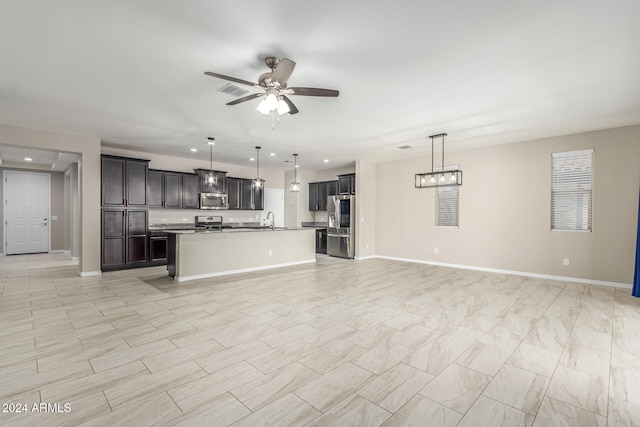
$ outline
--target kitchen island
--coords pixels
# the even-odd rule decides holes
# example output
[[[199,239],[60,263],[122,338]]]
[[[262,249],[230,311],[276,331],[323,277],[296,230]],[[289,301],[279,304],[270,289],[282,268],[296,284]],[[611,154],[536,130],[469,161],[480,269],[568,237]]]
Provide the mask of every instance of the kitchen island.
[[[275,268],[315,262],[315,229],[266,229],[229,229],[221,231],[189,230],[175,230],[167,231],[168,238],[167,247],[167,268],[170,276],[179,282],[203,278]]]

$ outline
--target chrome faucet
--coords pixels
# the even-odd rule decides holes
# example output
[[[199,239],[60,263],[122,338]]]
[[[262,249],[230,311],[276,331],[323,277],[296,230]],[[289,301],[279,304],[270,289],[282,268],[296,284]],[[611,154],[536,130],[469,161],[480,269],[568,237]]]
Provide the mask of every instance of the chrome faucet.
[[[267,221],[271,215],[271,220],[270,224],[271,230],[274,230],[275,226],[275,216],[273,212],[271,211],[270,210],[267,214]]]

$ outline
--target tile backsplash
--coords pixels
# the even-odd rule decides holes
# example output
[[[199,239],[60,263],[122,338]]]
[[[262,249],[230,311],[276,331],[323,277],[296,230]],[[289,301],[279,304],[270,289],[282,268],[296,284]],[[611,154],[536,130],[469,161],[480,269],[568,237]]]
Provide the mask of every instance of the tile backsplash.
[[[217,215],[223,217],[223,223],[236,223],[259,222],[263,222],[263,217],[267,214],[262,211],[218,210],[161,209],[149,209],[149,225],[165,224],[195,223],[195,216],[210,215]]]
[[[328,220],[328,213],[325,211],[316,211],[313,216],[315,222],[327,222]]]

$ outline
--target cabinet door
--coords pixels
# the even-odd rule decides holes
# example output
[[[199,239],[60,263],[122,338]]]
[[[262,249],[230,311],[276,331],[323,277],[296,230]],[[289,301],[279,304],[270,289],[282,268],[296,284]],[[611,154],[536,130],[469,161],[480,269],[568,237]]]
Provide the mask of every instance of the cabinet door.
[[[125,228],[126,219],[124,210],[102,210],[102,243],[101,266],[117,266],[125,264]]]
[[[348,175],[343,175],[338,177],[338,193],[341,195],[346,195],[350,194],[350,176]]]
[[[148,207],[164,207],[164,172],[155,170],[149,170],[148,175]]]
[[[215,193],[228,193],[228,185],[227,181],[226,172],[214,172],[214,173],[216,177],[216,184],[213,189]]]
[[[249,179],[241,179],[240,188],[241,197],[240,200],[240,208],[243,210],[249,210],[253,209],[253,193],[252,195],[253,189],[253,180]]]
[[[102,206],[125,206],[125,173],[126,163],[124,159],[107,157],[102,157],[101,162],[101,168]]]
[[[228,197],[229,209],[236,210],[241,209],[241,197],[240,188],[241,180],[236,178],[227,178],[226,181],[227,181]]]
[[[168,172],[164,172],[165,177],[164,198],[166,208],[172,208],[176,209],[181,207],[182,191],[182,179],[180,173]]]
[[[197,174],[182,174],[182,208],[189,209],[199,209],[199,178]]]
[[[327,182],[323,182],[318,184],[318,211],[326,211],[327,209],[327,203],[328,191],[329,183]]]
[[[126,212],[127,222],[127,236],[146,236],[147,232],[147,210],[129,210]]]
[[[338,195],[338,181],[329,181],[328,184],[328,196],[337,195]]]
[[[147,255],[147,236],[128,236],[127,239],[127,246],[126,250],[127,256],[127,264],[146,263],[148,258]]]
[[[147,229],[148,214],[146,210],[129,210],[126,212],[127,224],[127,245],[126,252],[127,264],[147,262],[148,258]]]
[[[126,160],[126,183],[127,195],[126,202],[127,206],[147,206],[147,184],[148,162],[141,160]]]
[[[309,183],[309,207],[309,211],[317,211],[319,207],[318,204],[318,183]]]

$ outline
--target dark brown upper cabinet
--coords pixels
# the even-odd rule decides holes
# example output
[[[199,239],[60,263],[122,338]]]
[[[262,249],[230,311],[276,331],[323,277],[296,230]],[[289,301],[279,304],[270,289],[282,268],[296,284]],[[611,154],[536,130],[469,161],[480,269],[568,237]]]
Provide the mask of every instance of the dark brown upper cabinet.
[[[140,207],[147,207],[147,188],[148,160],[134,159],[112,156],[102,156],[101,161],[101,198],[102,206],[117,206]]]
[[[338,194],[338,181],[327,181],[321,182],[309,183],[309,211],[326,211],[327,207],[327,200],[328,196],[334,195]]]
[[[199,178],[198,174],[188,174],[184,173],[186,174],[182,174],[182,208],[187,209],[199,209],[199,195],[200,189],[199,182]]]
[[[338,193],[341,195],[354,195],[356,191],[355,184],[355,174],[347,174],[343,175],[338,175]]]

